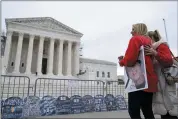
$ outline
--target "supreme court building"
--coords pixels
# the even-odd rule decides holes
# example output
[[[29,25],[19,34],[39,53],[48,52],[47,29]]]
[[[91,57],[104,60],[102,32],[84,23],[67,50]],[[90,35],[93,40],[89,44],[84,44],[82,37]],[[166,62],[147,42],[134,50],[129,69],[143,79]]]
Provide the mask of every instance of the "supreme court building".
[[[35,18],[18,18],[6,19],[7,38],[6,43],[4,55],[2,67],[3,69],[3,74],[14,74],[19,75],[17,74],[34,75],[41,76],[43,75],[63,77],[68,76],[76,77],[79,72],[79,56],[80,40],[83,34],[73,29],[54,19],[49,17],[37,17]]]
[[[49,91],[46,90],[45,86],[47,85],[49,87],[47,89],[51,89],[50,91],[53,91],[53,81],[49,79],[62,79],[58,83],[54,82],[56,86],[62,87],[61,90],[68,90],[66,91],[62,91],[63,95],[69,95],[68,93],[69,89],[76,91],[84,87],[89,86],[85,89],[89,90],[88,94],[92,93],[93,97],[98,91],[103,91],[103,83],[97,81],[100,80],[104,82],[107,80],[117,80],[117,64],[112,62],[102,60],[85,58],[80,56],[80,46],[81,38],[83,34],[54,19],[50,17],[36,17],[34,18],[11,18],[5,19],[7,33],[5,37],[1,37],[5,40],[1,44],[2,48],[1,49],[3,53],[1,54],[2,74],[5,75],[2,82],[5,87],[3,93],[9,95],[9,90],[13,95],[15,91],[20,92],[23,96],[24,88],[19,89],[14,87],[15,86],[23,85],[25,87],[29,86],[29,94],[34,96],[34,89],[40,91],[43,89],[43,94],[48,95]],[[81,80],[75,83],[75,79],[80,79]],[[93,86],[97,86],[97,90],[91,86]],[[42,83],[44,87],[40,87]],[[96,90],[90,92],[91,89]],[[42,79],[48,80],[46,82]],[[83,95],[84,92],[80,91]],[[92,80],[98,80],[96,81],[91,81]],[[28,78],[30,80],[28,83]],[[74,79],[73,81],[69,79]],[[11,76],[13,77],[11,80]],[[63,80],[68,79],[70,80]]]

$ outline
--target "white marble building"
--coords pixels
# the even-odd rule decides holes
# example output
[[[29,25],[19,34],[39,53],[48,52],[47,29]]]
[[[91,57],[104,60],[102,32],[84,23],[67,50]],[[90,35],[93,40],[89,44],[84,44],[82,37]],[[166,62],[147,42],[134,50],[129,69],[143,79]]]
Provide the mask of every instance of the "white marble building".
[[[79,78],[87,80],[100,80],[104,81],[109,80],[117,80],[117,64],[112,62],[101,60],[92,59],[84,58],[80,58],[80,72],[84,74],[82,75],[80,75]]]
[[[41,17],[37,18],[20,18],[6,19],[7,35],[7,39],[6,43],[3,68],[6,70],[2,73],[9,74],[27,74],[25,75],[37,74],[38,76],[45,75],[49,76],[54,75],[62,77],[63,76],[77,76],[79,69],[79,55],[80,39],[83,35],[83,34],[71,28],[52,18],[48,17]]]
[[[48,17],[37,17],[35,18],[11,18],[5,20],[6,24],[7,37],[4,55],[1,59],[2,59],[2,74],[19,75],[25,75],[31,78],[46,77],[55,77],[63,79],[68,78],[78,78],[88,80],[92,80],[96,79],[103,80],[117,80],[117,64],[111,62],[99,60],[80,58],[79,53],[80,44],[80,40],[83,34],[75,30],[52,18]],[[87,70],[82,76],[79,71],[84,72],[83,71]]]

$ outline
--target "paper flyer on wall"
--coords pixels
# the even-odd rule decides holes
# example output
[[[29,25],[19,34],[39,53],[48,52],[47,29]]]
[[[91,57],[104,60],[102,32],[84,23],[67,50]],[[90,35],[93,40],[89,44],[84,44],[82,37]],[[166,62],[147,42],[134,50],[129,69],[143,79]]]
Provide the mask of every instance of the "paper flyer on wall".
[[[139,56],[136,64],[132,67],[125,67],[124,70],[124,74],[125,90],[127,92],[134,92],[140,90],[147,89],[148,87],[147,77],[146,72],[145,60],[144,53],[144,48],[145,47],[141,46]]]

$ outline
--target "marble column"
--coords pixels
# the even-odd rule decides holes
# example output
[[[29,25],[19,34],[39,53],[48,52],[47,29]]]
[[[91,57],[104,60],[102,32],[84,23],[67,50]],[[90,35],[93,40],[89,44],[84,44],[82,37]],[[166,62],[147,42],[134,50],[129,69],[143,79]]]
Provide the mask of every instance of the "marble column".
[[[48,51],[48,61],[47,65],[49,65],[47,67],[48,75],[52,75],[53,73],[53,64],[54,50],[54,41],[55,41],[52,37],[50,40],[50,43]]]
[[[21,57],[22,48],[23,38],[24,34],[23,33],[19,33],[19,35],[17,47],[16,55],[15,64],[14,73],[21,73],[19,72]]]
[[[38,53],[37,66],[37,71],[38,75],[41,75],[42,73],[41,68],[42,70],[42,64],[43,50],[44,39],[46,39],[42,36],[40,36],[39,45]]]
[[[74,53],[74,74],[76,77],[79,72],[79,61],[80,53],[79,55],[80,42],[76,42],[75,44]]]
[[[34,38],[35,36],[34,35],[30,35],[29,42],[28,50],[27,59],[26,72],[28,74],[32,73],[31,72],[31,66],[32,60],[33,46]]]
[[[58,54],[59,52],[58,57],[58,65],[57,68],[58,66],[57,72],[58,70],[58,75],[60,76],[64,74],[62,74],[63,60],[63,47],[64,41],[63,40],[59,40],[59,49]]]
[[[5,67],[4,71],[5,70],[4,73],[7,73],[5,71],[7,71],[9,59],[11,46],[12,38],[13,31],[7,31],[7,38],[5,47],[4,56],[4,69]]]
[[[67,68],[66,66],[67,70],[67,76],[71,76],[71,54],[72,46],[72,42],[70,41],[68,41],[68,45],[67,54]]]

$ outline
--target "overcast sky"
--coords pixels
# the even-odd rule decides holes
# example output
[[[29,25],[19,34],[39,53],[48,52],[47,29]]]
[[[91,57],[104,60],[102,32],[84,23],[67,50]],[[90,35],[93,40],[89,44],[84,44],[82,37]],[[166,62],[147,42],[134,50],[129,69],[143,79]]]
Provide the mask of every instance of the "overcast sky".
[[[175,1],[166,2],[160,1],[156,2],[150,1],[144,1],[142,2],[138,1],[132,2],[128,1],[124,2],[117,1],[101,1],[95,2],[89,1],[83,2],[79,1],[71,2],[72,1],[64,2],[65,1],[39,2],[36,1],[28,2],[19,1],[13,2],[2,1],[2,15],[1,19],[3,31],[5,28],[5,18],[11,18],[34,17],[51,17],[83,33],[84,35],[81,40],[83,45],[83,56],[89,58],[111,61],[116,63],[118,62],[117,57],[124,54],[131,36],[130,34],[131,28],[133,23],[143,22],[147,24],[149,30],[153,30],[158,29],[163,37],[165,38],[164,24],[162,19],[165,17],[168,34],[168,38],[170,46],[173,52],[177,55],[178,44],[177,29],[177,20],[178,15],[177,8],[177,2]],[[118,67],[118,74],[121,75],[123,74],[123,68]]]

